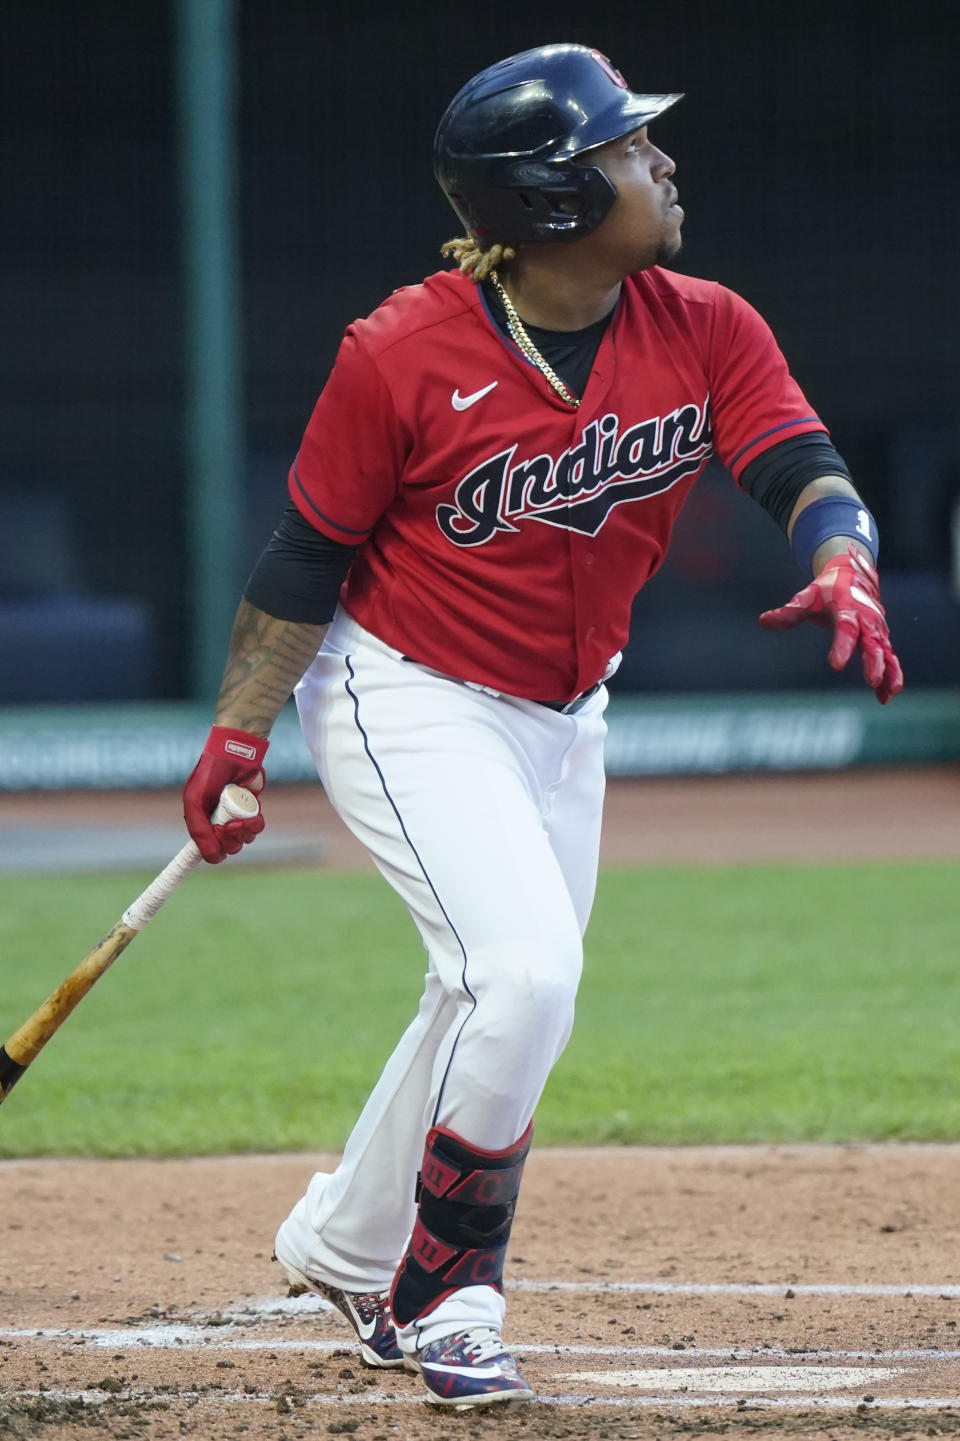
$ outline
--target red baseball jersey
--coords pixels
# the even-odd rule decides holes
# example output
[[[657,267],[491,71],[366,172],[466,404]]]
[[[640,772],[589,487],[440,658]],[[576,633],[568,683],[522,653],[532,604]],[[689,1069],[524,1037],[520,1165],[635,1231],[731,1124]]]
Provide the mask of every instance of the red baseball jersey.
[[[492,322],[480,287],[457,272],[442,272],[394,293],[368,317],[349,326],[290,473],[290,494],[305,518],[330,539],[359,546],[340,598],[353,618],[388,644],[440,672],[530,699],[567,700],[594,684],[626,641],[632,600],[663,559],[676,516],[713,450],[736,480],[749,461],[787,437],[826,429],[791,376],[767,324],[742,298],[718,285],[653,267],[628,278],[597,353],[580,408],[566,406],[540,371]]]

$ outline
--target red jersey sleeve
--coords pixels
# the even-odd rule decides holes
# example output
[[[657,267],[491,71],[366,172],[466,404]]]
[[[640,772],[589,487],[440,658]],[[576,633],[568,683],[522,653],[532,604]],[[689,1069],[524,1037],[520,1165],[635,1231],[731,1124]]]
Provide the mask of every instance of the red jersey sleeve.
[[[288,478],[290,496],[304,517],[322,534],[343,544],[361,545],[397,494],[408,446],[388,389],[377,367],[352,326],[347,330],[328,380],[316,404]]]
[[[786,439],[806,433],[827,431],[824,425],[789,372],[787,364],[767,323],[744,299],[718,285],[710,352],[710,390],[714,448],[720,460],[738,482],[744,467],[770,447]]]

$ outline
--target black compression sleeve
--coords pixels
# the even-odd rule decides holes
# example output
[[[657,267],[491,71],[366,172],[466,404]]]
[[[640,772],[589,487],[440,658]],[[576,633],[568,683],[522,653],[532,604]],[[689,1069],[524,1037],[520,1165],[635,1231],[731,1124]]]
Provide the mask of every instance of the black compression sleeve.
[[[258,560],[244,590],[244,599],[273,618],[307,624],[325,624],[332,619],[337,603],[339,591],[358,547],[329,540],[307,521],[292,503],[285,511],[278,526]]]
[[[848,468],[828,437],[821,432],[787,439],[769,448],[747,466],[740,476],[740,483],[750,496],[764,507],[785,532],[796,501],[805,486],[821,476],[839,475],[851,480]]]

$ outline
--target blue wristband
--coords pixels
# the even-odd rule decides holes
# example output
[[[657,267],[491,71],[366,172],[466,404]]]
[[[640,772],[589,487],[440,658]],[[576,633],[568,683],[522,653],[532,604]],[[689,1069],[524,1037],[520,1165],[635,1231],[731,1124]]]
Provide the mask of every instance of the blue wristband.
[[[827,496],[816,500],[802,510],[794,525],[791,537],[791,548],[796,559],[807,575],[812,573],[812,562],[815,552],[823,542],[837,536],[848,536],[856,540],[870,552],[875,566],[878,554],[878,538],[876,522],[873,516],[858,500],[845,496]]]

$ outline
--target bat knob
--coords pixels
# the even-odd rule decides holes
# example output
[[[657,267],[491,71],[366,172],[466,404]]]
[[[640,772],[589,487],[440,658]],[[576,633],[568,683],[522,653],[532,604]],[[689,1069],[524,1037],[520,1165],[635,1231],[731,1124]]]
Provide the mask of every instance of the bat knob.
[[[234,784],[229,784],[224,789],[211,819],[213,824],[221,824],[233,819],[251,819],[259,813],[259,803],[255,795],[248,789]]]

